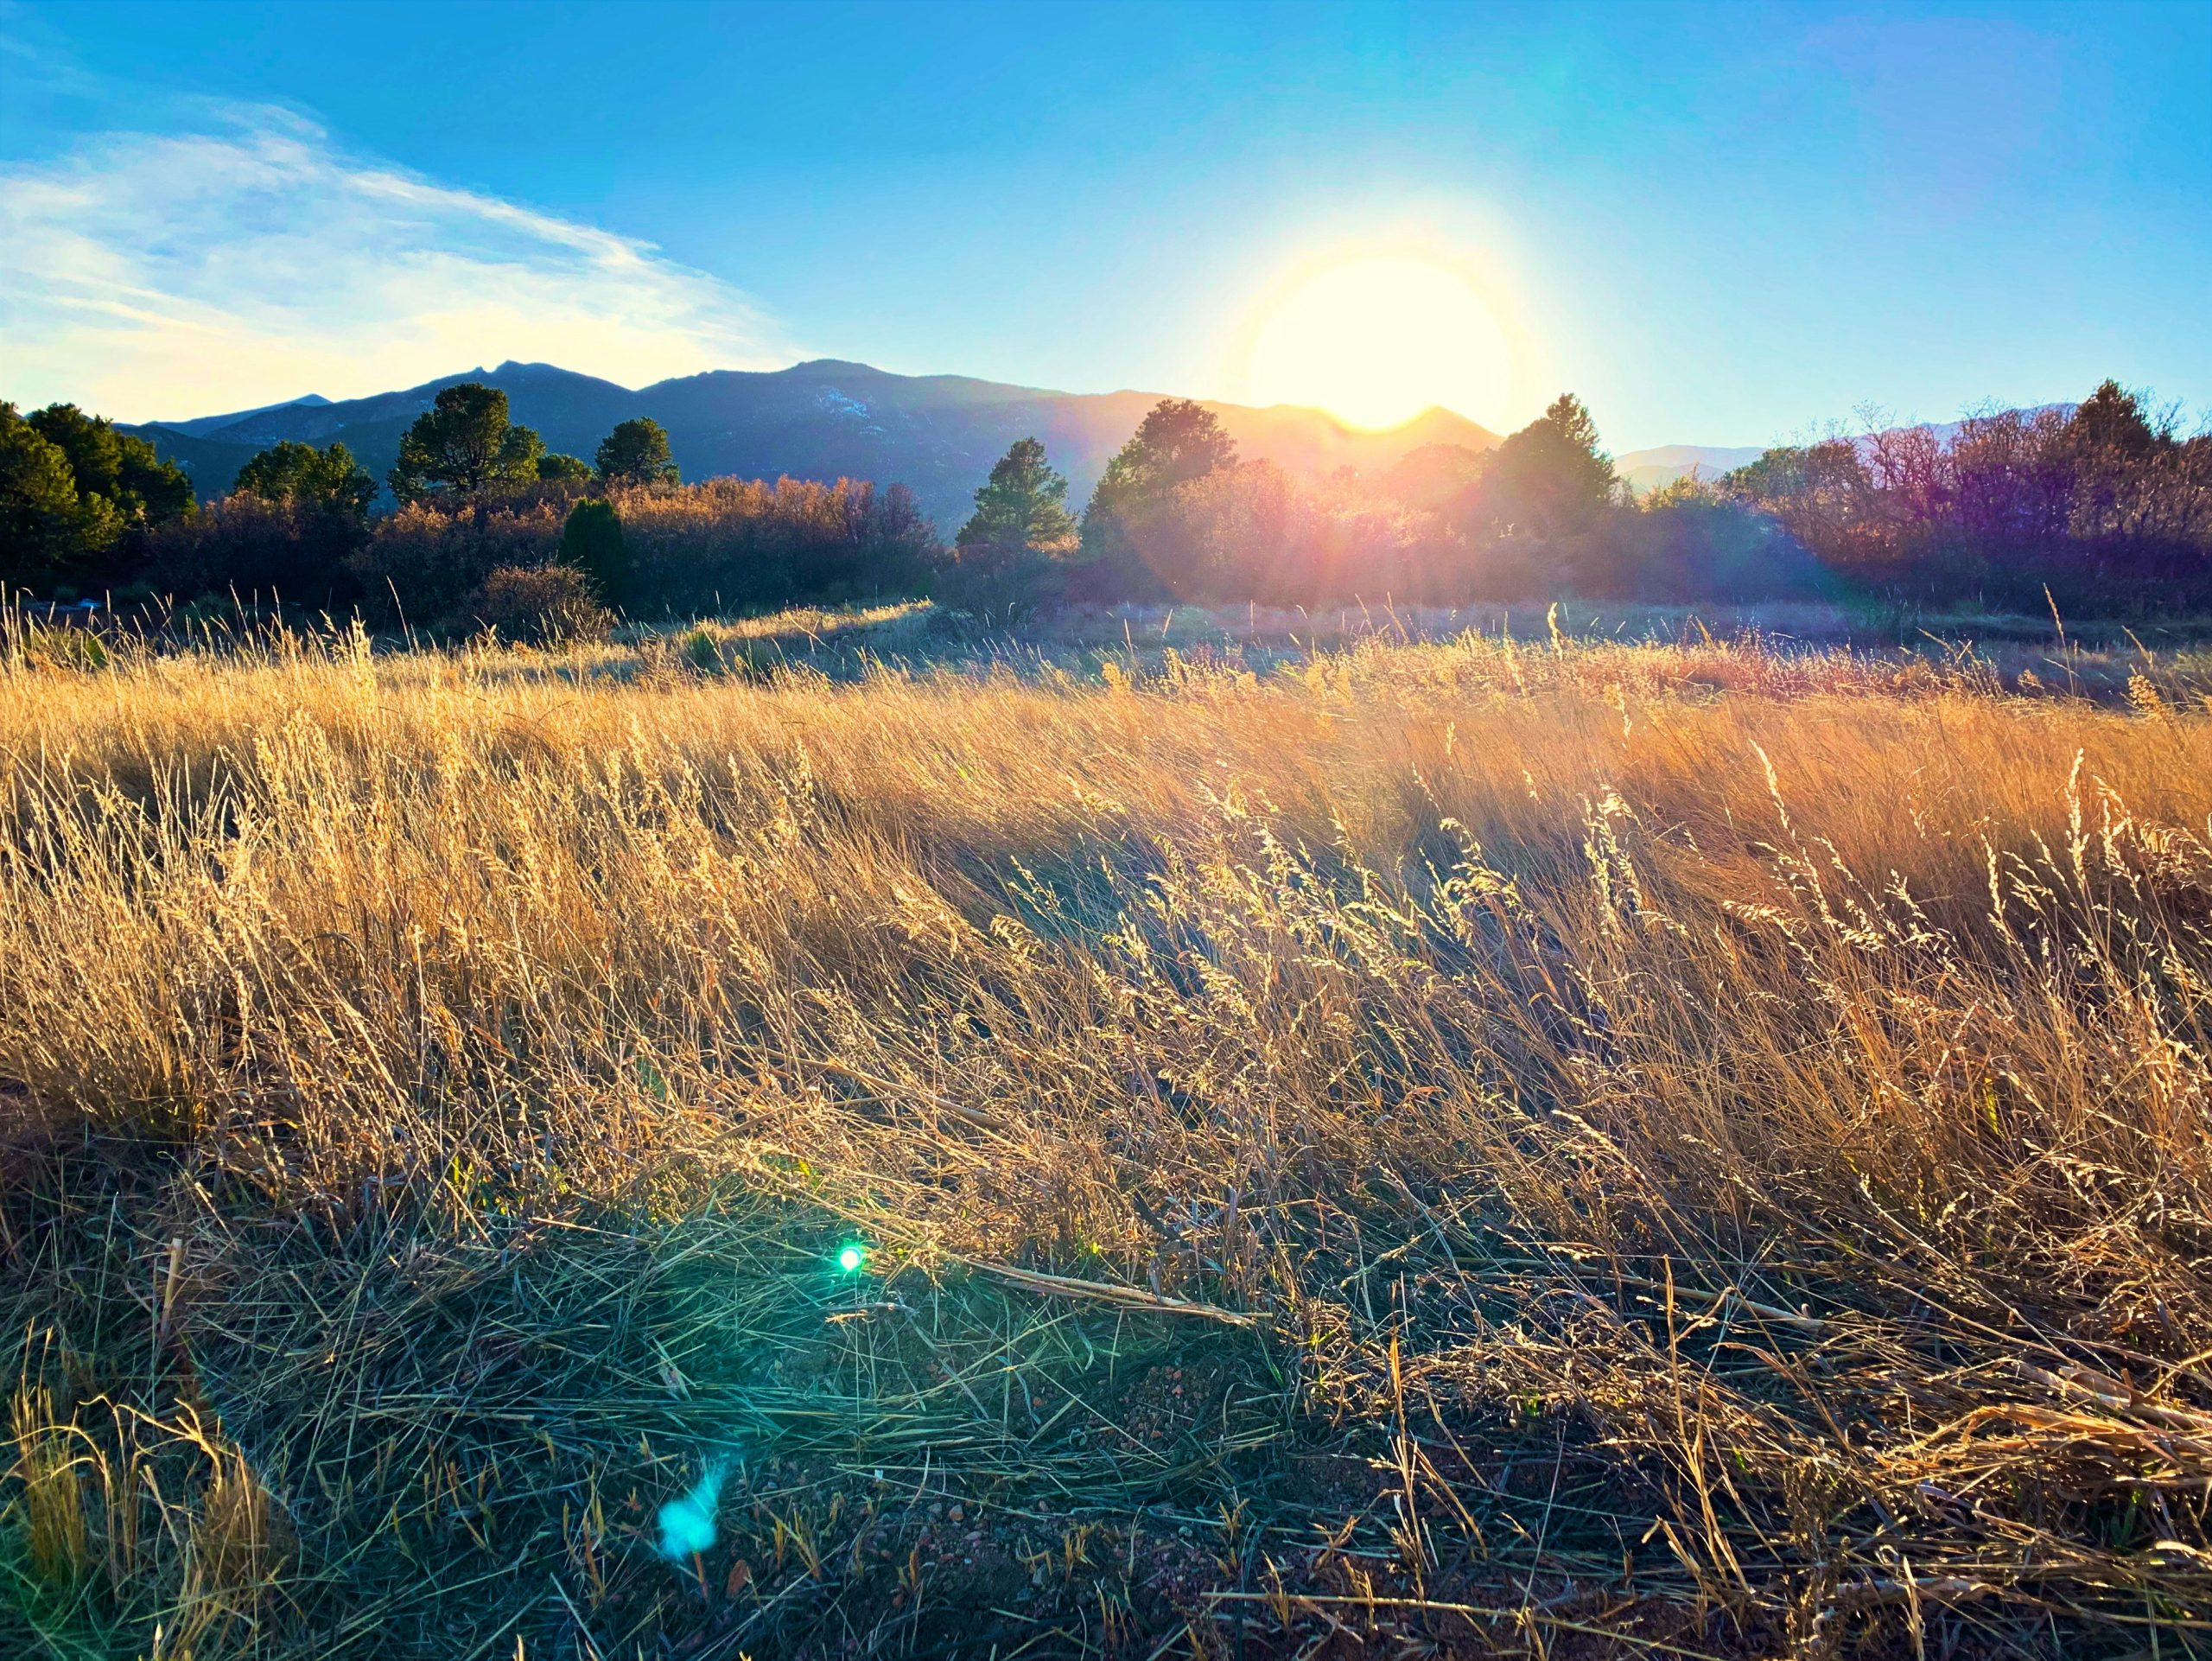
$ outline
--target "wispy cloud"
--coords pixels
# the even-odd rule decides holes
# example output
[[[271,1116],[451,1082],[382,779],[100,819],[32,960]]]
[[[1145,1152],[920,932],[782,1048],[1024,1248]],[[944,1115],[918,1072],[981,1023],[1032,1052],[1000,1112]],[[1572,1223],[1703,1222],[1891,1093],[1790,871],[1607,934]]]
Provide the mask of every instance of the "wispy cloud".
[[[645,243],[349,154],[315,123],[293,112],[261,105],[209,105],[183,130],[102,132],[54,158],[0,167],[0,396],[31,404],[62,397],[127,419],[183,417],[318,392],[334,398],[361,395],[509,358],[545,360],[633,385],[703,368],[771,366],[793,355],[777,326],[749,297],[711,275],[674,263]]]

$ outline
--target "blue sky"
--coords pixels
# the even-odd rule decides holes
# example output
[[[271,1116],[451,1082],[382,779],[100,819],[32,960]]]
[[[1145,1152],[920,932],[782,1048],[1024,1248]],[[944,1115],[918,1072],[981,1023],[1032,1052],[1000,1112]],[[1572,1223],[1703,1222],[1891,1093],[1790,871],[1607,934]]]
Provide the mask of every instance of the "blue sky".
[[[1472,272],[1516,343],[1494,384],[1459,400],[1488,425],[1521,425],[1559,389],[1582,394],[1611,446],[1763,442],[1877,402],[1903,417],[1947,419],[1970,404],[2076,398],[2107,372],[2202,409],[2212,384],[2212,0],[2046,7],[833,5],[115,4],[0,3],[0,397],[72,397],[130,419],[185,416],[305,393],[352,396],[510,356],[545,359],[623,380],[824,355],[1065,388],[1239,394],[1236,344],[1269,285],[1320,251],[1415,248]]]

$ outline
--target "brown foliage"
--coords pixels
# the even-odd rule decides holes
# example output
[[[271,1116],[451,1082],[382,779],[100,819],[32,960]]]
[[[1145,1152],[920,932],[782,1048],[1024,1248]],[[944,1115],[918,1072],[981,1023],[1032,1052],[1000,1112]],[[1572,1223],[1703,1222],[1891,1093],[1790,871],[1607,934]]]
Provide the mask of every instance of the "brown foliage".
[[[613,623],[612,615],[596,601],[587,574],[567,565],[550,565],[534,568],[498,567],[489,573],[470,608],[474,619],[507,640],[527,644],[571,643],[603,638]]]
[[[628,486],[611,491],[632,565],[625,602],[633,613],[694,614],[804,599],[839,599],[876,591],[907,593],[920,574],[933,535],[907,491],[862,482],[717,479],[692,486]],[[465,501],[415,503],[377,522],[370,546],[354,563],[369,600],[396,595],[404,614],[419,622],[455,619],[495,567],[531,568],[556,561],[568,511],[582,490],[574,483],[548,482]]]

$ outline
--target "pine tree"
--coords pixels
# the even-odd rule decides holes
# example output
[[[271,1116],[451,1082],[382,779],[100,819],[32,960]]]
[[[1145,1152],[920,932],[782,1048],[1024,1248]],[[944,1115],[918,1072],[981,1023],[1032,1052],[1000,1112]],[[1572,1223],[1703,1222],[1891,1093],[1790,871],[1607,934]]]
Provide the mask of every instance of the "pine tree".
[[[254,494],[271,502],[289,500],[365,519],[376,492],[375,481],[343,442],[334,442],[321,450],[303,442],[287,440],[258,452],[241,468],[232,485],[232,492]]]
[[[1191,399],[1164,399],[1147,414],[1136,432],[1109,461],[1083,516],[1083,538],[1086,554],[1095,558],[1109,550],[1117,534],[1120,519],[1136,508],[1161,499],[1176,487],[1235,463],[1236,448],[1211,411]]]
[[[575,503],[563,525],[558,563],[585,573],[599,601],[609,606],[620,605],[628,588],[632,565],[620,518],[613,503],[601,497],[587,497]]]
[[[395,495],[405,502],[442,493],[472,494],[492,484],[535,480],[545,444],[533,430],[511,424],[506,393],[481,383],[460,383],[440,390],[431,410],[418,417],[401,440],[397,460],[387,480]]]
[[[0,403],[0,583],[20,584],[43,583],[67,575],[113,544],[122,530],[122,519],[106,498],[98,494],[80,495],[67,451],[46,437],[10,404]]]
[[[1068,480],[1049,465],[1042,442],[1033,436],[1017,441],[993,468],[987,482],[975,493],[976,512],[955,538],[959,546],[1063,550],[1073,544],[1077,522],[1065,506]]]
[[[1536,421],[1506,438],[1491,455],[1474,493],[1475,516],[1485,529],[1494,531],[1514,530],[1547,537],[1585,529],[1613,495],[1618,483],[1611,459],[1601,449],[1596,424],[1586,406],[1573,394],[1561,394]]]
[[[620,422],[598,447],[594,458],[601,478],[610,484],[679,483],[679,471],[672,459],[667,432],[658,423],[646,417]]]

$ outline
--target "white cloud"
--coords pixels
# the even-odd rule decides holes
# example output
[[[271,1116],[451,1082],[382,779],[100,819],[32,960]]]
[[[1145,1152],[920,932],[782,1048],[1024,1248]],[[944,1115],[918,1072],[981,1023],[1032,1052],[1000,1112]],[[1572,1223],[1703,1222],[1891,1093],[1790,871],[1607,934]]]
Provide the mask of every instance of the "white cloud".
[[[0,395],[28,405],[64,398],[124,419],[177,418],[315,393],[338,398],[389,390],[506,358],[548,361],[632,385],[709,368],[777,366],[794,356],[777,327],[748,297],[710,275],[670,261],[650,245],[346,154],[314,123],[280,109],[230,105],[183,133],[110,132],[84,140],[58,159],[0,167]]]

